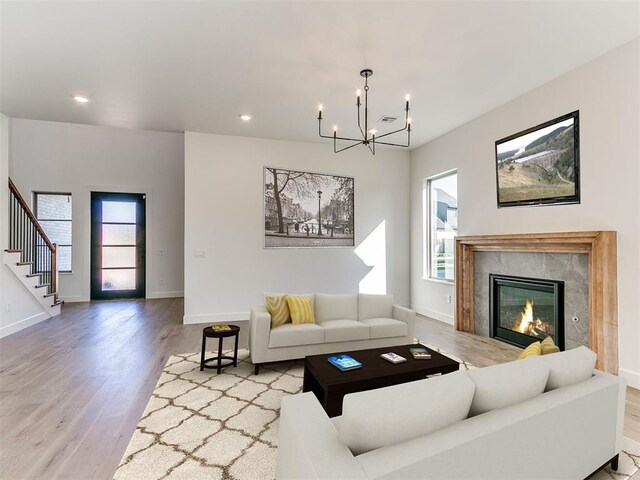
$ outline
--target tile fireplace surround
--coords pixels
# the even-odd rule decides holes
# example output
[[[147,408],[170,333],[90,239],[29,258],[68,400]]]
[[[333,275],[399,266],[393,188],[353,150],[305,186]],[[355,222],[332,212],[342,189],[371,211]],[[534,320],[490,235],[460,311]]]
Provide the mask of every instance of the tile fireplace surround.
[[[615,231],[592,231],[586,232],[541,233],[471,236],[456,237],[456,329],[474,334],[474,282],[475,252],[511,252],[587,254],[588,268],[588,310],[589,314],[588,337],[588,346],[598,355],[596,367],[601,370],[618,374],[617,274],[617,243]]]

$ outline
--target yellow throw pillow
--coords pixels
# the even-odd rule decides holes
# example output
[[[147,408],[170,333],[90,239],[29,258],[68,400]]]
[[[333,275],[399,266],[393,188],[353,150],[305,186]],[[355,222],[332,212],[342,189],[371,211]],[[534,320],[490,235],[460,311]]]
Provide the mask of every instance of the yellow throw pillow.
[[[286,323],[291,323],[291,319],[287,299],[287,295],[270,295],[265,297],[266,303],[266,308],[271,316],[271,328],[275,328]]]
[[[526,358],[532,356],[540,356],[541,354],[541,342],[539,341],[531,344],[523,350],[519,356],[518,355],[518,360]]]
[[[541,343],[541,354],[544,355],[553,353],[557,353],[560,351],[558,346],[555,345],[552,337],[548,335]]]
[[[315,318],[310,297],[287,296],[287,301],[291,317],[292,325],[315,323]]]

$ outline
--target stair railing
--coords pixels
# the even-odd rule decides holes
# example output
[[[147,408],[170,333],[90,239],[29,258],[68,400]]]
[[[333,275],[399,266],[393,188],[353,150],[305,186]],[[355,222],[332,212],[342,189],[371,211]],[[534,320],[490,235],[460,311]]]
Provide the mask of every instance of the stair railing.
[[[9,250],[21,251],[21,263],[30,265],[32,275],[39,274],[41,278],[40,283],[47,288],[47,294],[55,296],[53,301],[57,301],[58,285],[57,252],[57,245],[50,241],[37,219],[11,179],[9,177]]]

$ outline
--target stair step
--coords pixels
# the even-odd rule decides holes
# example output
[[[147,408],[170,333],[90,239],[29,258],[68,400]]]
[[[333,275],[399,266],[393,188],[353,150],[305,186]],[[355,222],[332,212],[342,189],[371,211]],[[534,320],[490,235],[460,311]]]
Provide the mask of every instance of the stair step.
[[[57,292],[52,292],[50,293],[44,294],[43,297],[46,298],[51,297],[57,295]]]
[[[55,301],[51,306],[54,307],[61,305],[65,304],[64,303],[64,301],[60,300]]]
[[[38,284],[40,285],[36,285],[35,288],[42,288],[49,287],[49,284]]]
[[[33,273],[25,275],[29,278],[41,276],[43,274],[37,273]]]
[[[7,253],[20,253],[23,251],[16,249],[5,249],[4,251]]]
[[[31,265],[34,263],[32,262],[17,262],[18,267],[19,266]]]

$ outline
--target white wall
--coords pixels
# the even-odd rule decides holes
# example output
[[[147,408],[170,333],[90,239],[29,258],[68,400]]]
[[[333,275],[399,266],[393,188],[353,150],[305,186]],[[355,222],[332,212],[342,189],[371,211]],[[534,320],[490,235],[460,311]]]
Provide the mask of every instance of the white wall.
[[[0,262],[0,338],[50,317],[41,306],[7,266]],[[4,255],[4,251],[8,246],[8,184],[7,180],[9,168],[9,118],[0,113],[0,256]]]
[[[184,220],[184,134],[121,129],[96,126],[18,119],[10,119],[10,175],[26,199],[32,202],[32,191],[72,192],[73,203],[73,274],[60,273],[60,295],[64,301],[87,301],[90,297],[90,191],[114,191],[146,194],[147,220],[146,282],[147,298],[183,296]]]
[[[422,191],[424,178],[452,168],[458,168],[459,235],[595,230],[616,230],[618,234],[618,285],[620,373],[640,388],[640,182],[640,40],[637,39],[460,127],[412,152],[411,157],[411,228],[412,250],[411,293],[412,303],[419,312],[439,312],[452,321],[455,303],[447,304],[444,296],[455,294],[452,286],[434,283],[423,279],[423,224]],[[494,142],[498,139],[575,110],[580,110],[580,141],[581,201],[580,205],[497,209]]]
[[[9,148],[8,144],[9,138],[9,118],[0,113],[0,255],[4,255],[4,251],[8,245],[8,187],[7,176],[8,178]],[[5,289],[5,268],[2,262],[0,276],[0,329],[5,325],[6,310]]]
[[[378,150],[375,157],[364,147],[335,155],[331,143],[305,143],[193,133],[186,132],[185,141],[185,323],[238,320],[247,319],[251,305],[261,303],[263,292],[298,292],[350,293],[359,291],[360,285],[371,269],[352,248],[292,249],[263,249],[263,242],[263,166],[272,166],[355,177],[355,192],[356,245],[356,249],[374,269],[387,269],[381,281],[399,303],[407,304],[409,300],[409,154],[403,150]],[[206,258],[195,258],[195,250],[205,250]],[[368,278],[376,277],[377,270]]]

